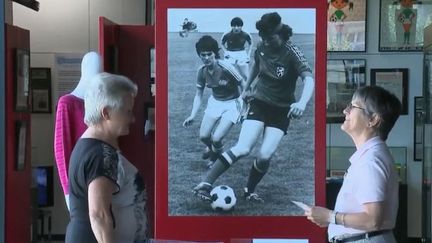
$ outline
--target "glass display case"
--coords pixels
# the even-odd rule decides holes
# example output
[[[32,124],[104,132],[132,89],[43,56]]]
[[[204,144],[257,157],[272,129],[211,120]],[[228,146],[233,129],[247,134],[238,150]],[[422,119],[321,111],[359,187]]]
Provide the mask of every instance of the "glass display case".
[[[423,227],[422,233],[424,241],[431,243],[432,219],[432,213],[431,209],[432,203],[431,185],[432,181],[432,108],[431,104],[432,94],[432,25],[425,28],[424,37],[424,70],[423,95],[424,105],[423,120],[424,124],[423,135],[424,140],[423,143],[423,194],[423,209],[422,207]]]

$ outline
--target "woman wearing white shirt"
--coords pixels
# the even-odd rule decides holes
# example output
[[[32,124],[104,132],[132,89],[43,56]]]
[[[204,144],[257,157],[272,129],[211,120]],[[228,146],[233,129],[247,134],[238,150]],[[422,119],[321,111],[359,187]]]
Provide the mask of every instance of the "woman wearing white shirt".
[[[322,207],[314,206],[305,211],[305,215],[313,222],[321,227],[328,227],[328,238],[330,242],[370,242],[391,243],[396,242],[392,232],[396,222],[398,206],[398,177],[393,160],[385,141],[399,116],[401,108],[401,104],[397,97],[381,87],[375,86],[368,86],[358,89],[354,94],[352,100],[344,110],[345,120],[341,127],[352,139],[355,144],[357,150],[349,159],[351,164],[346,173],[343,184],[337,197],[334,211]]]

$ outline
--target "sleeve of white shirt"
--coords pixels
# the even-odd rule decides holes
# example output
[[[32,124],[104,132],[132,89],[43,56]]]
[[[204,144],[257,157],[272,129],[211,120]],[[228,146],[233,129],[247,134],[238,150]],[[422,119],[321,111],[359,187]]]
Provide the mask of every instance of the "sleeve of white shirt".
[[[380,202],[385,200],[386,192],[386,185],[388,180],[387,178],[387,174],[385,170],[385,166],[376,158],[374,158],[375,161],[363,164],[359,166],[357,176],[359,184],[357,185],[357,189],[355,194],[358,201],[362,204],[374,202]]]

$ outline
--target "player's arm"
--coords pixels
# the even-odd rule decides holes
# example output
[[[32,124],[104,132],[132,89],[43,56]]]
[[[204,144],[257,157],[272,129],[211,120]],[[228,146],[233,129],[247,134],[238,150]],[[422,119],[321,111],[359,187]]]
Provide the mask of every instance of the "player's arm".
[[[202,101],[203,91],[204,89],[197,87],[196,93],[193,101],[192,110],[190,116],[186,118],[184,122],[183,121],[183,126],[188,126],[192,123],[195,118],[198,111],[201,105]]]
[[[247,99],[250,94],[249,94],[251,89],[251,85],[253,81],[254,81],[257,76],[259,72],[259,68],[256,61],[252,64],[252,66],[249,75],[243,87],[243,91],[242,96],[243,99]]]
[[[252,49],[253,40],[252,42],[252,36],[248,33],[247,32],[248,36],[248,40],[247,38],[246,43],[248,43],[248,46],[246,50],[248,57],[252,56],[251,55]]]
[[[302,93],[300,99],[295,103],[291,104],[290,110],[288,114],[288,117],[292,118],[296,118],[300,117],[303,113],[305,109],[307,104],[311,98],[314,92],[315,83],[311,73],[308,71],[304,71],[300,75],[304,83],[304,85]]]

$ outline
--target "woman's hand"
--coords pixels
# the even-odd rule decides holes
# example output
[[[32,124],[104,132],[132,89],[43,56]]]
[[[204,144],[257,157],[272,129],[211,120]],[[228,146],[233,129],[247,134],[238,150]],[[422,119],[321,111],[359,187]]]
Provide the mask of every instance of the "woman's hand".
[[[320,227],[327,227],[329,224],[329,219],[331,212],[332,211],[328,209],[323,207],[313,206],[310,209],[306,210],[305,211],[305,215],[308,217],[306,218]]]
[[[300,118],[302,116],[306,106],[307,105],[300,102],[298,102],[291,104],[290,109],[290,111],[288,113],[287,117],[291,119],[296,118]]]
[[[193,122],[194,121],[194,117],[193,116],[189,116],[188,119],[187,117],[183,123],[183,126],[186,127],[190,126]]]

